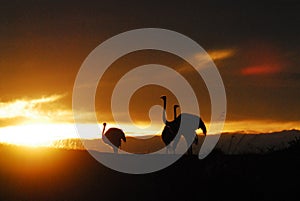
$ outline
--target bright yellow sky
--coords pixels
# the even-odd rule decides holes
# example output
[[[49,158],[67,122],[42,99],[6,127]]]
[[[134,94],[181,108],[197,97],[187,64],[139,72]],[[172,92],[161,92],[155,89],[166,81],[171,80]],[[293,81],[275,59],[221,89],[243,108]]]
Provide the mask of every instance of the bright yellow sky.
[[[13,119],[18,119],[22,117],[23,121],[14,123],[13,125],[7,125],[0,128],[0,142],[20,145],[35,146],[50,146],[56,140],[70,138],[79,138],[74,124],[73,122],[72,111],[68,109],[53,109],[53,105],[58,105],[59,100],[65,96],[64,94],[60,95],[55,94],[51,96],[45,96],[34,99],[21,99],[8,102],[0,102],[0,118],[10,120],[13,124]],[[226,121],[223,132],[234,132],[241,131],[247,133],[269,132],[290,129],[300,129],[299,125],[300,122],[283,122],[263,120],[245,120],[243,121]],[[162,122],[153,122],[151,129],[148,128],[150,122],[140,122],[136,124],[129,124],[125,123],[118,125],[128,136],[153,135],[159,135],[163,126]],[[102,124],[100,121],[99,126],[99,133],[86,133],[86,135],[80,138],[91,139],[100,138],[100,134],[102,130]],[[108,127],[113,127],[117,125],[108,123]],[[89,114],[83,115],[83,118],[89,118]],[[206,122],[207,127],[209,128],[211,122]],[[84,125],[88,128],[91,124],[85,123]],[[200,129],[197,133],[202,134]],[[49,110],[45,108],[50,108]]]

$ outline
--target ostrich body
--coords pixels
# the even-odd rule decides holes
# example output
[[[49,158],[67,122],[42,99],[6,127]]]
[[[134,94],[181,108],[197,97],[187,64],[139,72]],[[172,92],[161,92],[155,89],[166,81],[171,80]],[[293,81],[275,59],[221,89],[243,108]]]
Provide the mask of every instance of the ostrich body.
[[[114,153],[118,153],[118,149],[121,145],[121,141],[122,139],[125,143],[126,141],[125,133],[120,129],[118,128],[112,128],[108,129],[105,133],[106,123],[103,123],[102,139],[104,143],[108,144],[108,145],[112,146]]]
[[[180,139],[181,134],[185,138],[187,145],[190,145],[187,151],[188,155],[192,155],[192,148],[193,144],[197,145],[198,143],[198,136],[195,131],[196,130],[200,128],[201,128],[205,136],[206,134],[206,127],[204,123],[201,118],[195,115],[186,113],[182,113],[177,117],[175,121],[176,122],[175,126],[177,132],[175,133],[180,132],[180,135],[177,135],[175,139],[174,138],[173,149],[175,150]],[[179,128],[181,123],[181,119],[185,119],[186,124],[179,132]],[[194,126],[197,125],[198,122],[198,126]]]
[[[197,116],[192,114],[184,113],[181,114],[172,121],[167,121],[166,118],[166,96],[162,96],[161,99],[163,99],[163,101],[164,111],[162,116],[163,120],[165,123],[165,125],[169,127],[165,132],[166,132],[170,135],[172,135],[176,136],[174,140],[173,147],[172,146],[174,153],[181,136],[182,134],[187,143],[187,145],[191,144],[191,145],[188,149],[188,154],[192,155],[192,143],[197,144],[198,142],[198,137],[194,131],[200,128],[201,128],[205,136],[207,132],[206,127],[204,123],[201,118]],[[186,124],[183,129],[182,127],[178,136],[177,134],[180,128],[181,119],[184,119],[187,125]],[[198,123],[198,126],[194,126],[197,125]]]

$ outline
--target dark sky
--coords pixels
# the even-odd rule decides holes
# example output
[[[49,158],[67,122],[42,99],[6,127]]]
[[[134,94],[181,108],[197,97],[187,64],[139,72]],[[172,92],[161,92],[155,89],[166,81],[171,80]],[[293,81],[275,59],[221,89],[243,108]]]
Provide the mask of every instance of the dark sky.
[[[225,84],[228,104],[228,113],[227,120],[232,121],[257,120],[272,120],[280,122],[299,122],[300,76],[300,25],[300,1],[246,1],[242,2],[234,1],[85,1],[47,0],[33,1],[23,0],[11,1],[1,1],[0,10],[0,99],[2,103],[24,98],[35,98],[55,94],[68,94],[61,101],[65,108],[70,108],[73,85],[77,73],[82,63],[89,53],[102,42],[115,35],[132,29],[154,27],[168,29],[184,34],[194,40],[209,52],[218,51],[233,51],[230,57],[215,61]],[[134,54],[132,64],[124,58],[119,61],[118,72],[124,72],[120,68],[126,64],[131,65],[144,64],[153,61],[141,53]],[[208,121],[210,113],[209,99],[204,95],[203,100],[204,110],[204,119]],[[181,61],[168,62],[168,55],[162,57],[159,53],[153,58],[158,58],[158,62],[176,66]],[[153,104],[160,104],[159,100],[155,102],[149,97],[149,101],[143,102],[146,108]],[[136,114],[144,112],[135,107]],[[107,106],[107,99],[103,100],[103,105]]]

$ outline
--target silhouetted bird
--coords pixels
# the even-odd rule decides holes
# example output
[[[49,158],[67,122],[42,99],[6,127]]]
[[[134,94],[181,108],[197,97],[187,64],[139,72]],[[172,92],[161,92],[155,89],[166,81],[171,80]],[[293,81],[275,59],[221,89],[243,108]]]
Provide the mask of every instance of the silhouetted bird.
[[[201,128],[205,136],[207,132],[206,127],[204,123],[201,118],[197,116],[192,114],[184,113],[180,114],[175,120],[171,121],[167,121],[166,118],[166,105],[167,103],[166,96],[161,96],[161,99],[163,99],[163,105],[164,109],[163,113],[162,118],[165,124],[165,125],[169,127],[166,131],[167,132],[171,131],[177,134],[179,130],[179,129],[181,129],[181,133],[175,137],[172,148],[173,148],[174,152],[180,139],[180,136],[183,135],[186,141],[187,145],[192,145],[192,143],[198,143],[198,137],[195,132],[198,128]],[[180,128],[181,120],[182,119],[184,119],[185,123],[184,127]],[[188,146],[188,154],[192,154],[192,146]],[[197,124],[198,122],[198,126],[194,126]]]
[[[105,133],[106,123],[103,123],[102,140],[107,144],[113,147],[114,153],[118,153],[118,149],[121,145],[121,138],[125,143],[126,141],[125,133],[120,129],[118,128],[112,128],[108,129]]]

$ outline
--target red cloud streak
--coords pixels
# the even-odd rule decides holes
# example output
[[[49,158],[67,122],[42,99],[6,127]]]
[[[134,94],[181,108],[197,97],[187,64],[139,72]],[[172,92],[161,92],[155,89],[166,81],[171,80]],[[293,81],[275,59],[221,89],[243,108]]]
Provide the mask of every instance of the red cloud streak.
[[[250,66],[242,69],[241,73],[244,75],[261,75],[272,74],[280,72],[281,69],[279,65],[259,65],[255,66]]]

